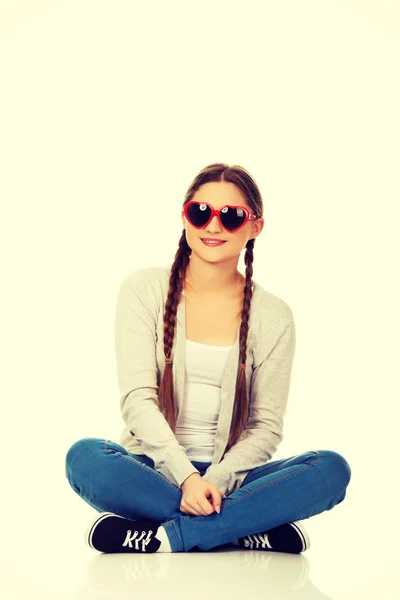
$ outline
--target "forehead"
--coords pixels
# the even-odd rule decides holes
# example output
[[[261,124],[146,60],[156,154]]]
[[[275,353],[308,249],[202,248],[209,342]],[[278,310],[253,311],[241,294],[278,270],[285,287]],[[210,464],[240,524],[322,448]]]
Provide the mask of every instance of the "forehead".
[[[214,208],[221,208],[227,205],[236,206],[243,206],[249,209],[246,199],[239,188],[235,185],[229,182],[209,182],[202,185],[196,192],[192,198],[192,201],[208,203]]]

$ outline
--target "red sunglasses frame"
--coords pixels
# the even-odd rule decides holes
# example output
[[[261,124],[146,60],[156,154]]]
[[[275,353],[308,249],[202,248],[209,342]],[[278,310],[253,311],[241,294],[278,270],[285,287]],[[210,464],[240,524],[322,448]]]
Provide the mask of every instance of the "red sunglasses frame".
[[[216,215],[222,228],[230,233],[234,233],[241,229],[249,220],[252,221],[257,219],[256,215],[249,212],[246,208],[242,206],[226,205],[220,209],[214,209],[210,204],[203,202],[193,201],[189,201],[184,207],[182,212],[191,225],[197,229],[202,229],[206,227],[210,222],[215,215]],[[243,223],[237,228],[233,230],[226,228],[222,222],[220,216],[220,212],[225,208],[231,208],[235,209],[239,208],[243,210],[245,214],[245,219]],[[204,204],[208,206],[211,210],[211,215],[207,222],[202,226],[198,227],[193,224],[188,216],[187,212],[189,207],[194,204],[200,205]]]

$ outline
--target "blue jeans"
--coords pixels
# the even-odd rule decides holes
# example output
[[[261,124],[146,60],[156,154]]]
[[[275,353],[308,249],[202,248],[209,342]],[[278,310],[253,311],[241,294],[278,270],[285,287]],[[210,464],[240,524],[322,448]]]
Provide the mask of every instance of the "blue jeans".
[[[250,471],[238,489],[221,502],[221,514],[214,512],[207,516],[188,515],[180,510],[182,490],[154,469],[154,461],[147,456],[133,454],[117,443],[101,438],[86,437],[75,442],[69,449],[66,456],[66,476],[73,490],[98,512],[111,512],[126,518],[136,520],[144,518],[159,522],[164,526],[173,552],[206,551],[212,548],[229,546],[240,537],[269,530],[282,524],[297,520],[301,520],[331,509],[345,498],[347,486],[351,477],[351,468],[342,455],[332,450],[309,451],[289,458],[271,461]],[[202,476],[211,463],[192,461]]]

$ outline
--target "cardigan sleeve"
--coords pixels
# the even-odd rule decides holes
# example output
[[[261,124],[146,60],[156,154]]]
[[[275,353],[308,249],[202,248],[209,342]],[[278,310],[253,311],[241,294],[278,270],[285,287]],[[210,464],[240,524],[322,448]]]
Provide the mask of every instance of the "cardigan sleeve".
[[[115,315],[115,351],[118,380],[120,392],[120,407],[121,415],[130,432],[139,442],[145,454],[153,460],[155,469],[179,487],[190,474],[197,472],[186,453],[186,449],[180,444],[159,407],[157,376],[156,344],[157,313],[153,289],[142,269],[125,277],[118,292]]]
[[[202,477],[217,486],[226,496],[238,489],[249,472],[253,469],[263,465],[271,459],[283,438],[283,422],[286,411],[296,342],[296,332],[293,318],[285,327],[277,342],[266,358],[253,370],[251,379],[249,405],[249,416],[245,428],[236,444],[227,451],[219,463],[210,465]]]

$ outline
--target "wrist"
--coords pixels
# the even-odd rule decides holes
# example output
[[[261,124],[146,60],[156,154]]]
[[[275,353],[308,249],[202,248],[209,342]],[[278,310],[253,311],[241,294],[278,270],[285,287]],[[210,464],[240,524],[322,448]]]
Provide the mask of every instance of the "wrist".
[[[185,483],[191,478],[194,476],[198,476],[201,477],[200,473],[196,472],[191,473],[182,483],[181,486],[181,489]]]

